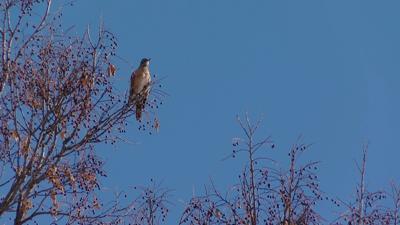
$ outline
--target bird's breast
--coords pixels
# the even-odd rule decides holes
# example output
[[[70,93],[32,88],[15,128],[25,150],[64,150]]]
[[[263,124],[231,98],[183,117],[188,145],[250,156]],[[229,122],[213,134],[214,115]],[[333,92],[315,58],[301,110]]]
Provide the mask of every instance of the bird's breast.
[[[144,87],[150,83],[151,79],[150,72],[147,70],[139,70],[135,72],[134,85],[134,90],[136,93],[140,93],[143,89]]]

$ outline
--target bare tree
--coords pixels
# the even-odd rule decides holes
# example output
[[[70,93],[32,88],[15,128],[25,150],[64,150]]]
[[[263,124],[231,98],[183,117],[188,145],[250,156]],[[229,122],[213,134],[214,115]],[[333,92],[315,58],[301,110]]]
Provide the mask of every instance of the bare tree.
[[[288,170],[273,172],[274,174],[276,186],[271,196],[272,206],[277,205],[269,210],[269,221],[273,224],[279,222],[283,224],[320,224],[322,219],[318,213],[314,209],[317,202],[322,200],[322,194],[319,187],[319,182],[316,173],[318,169],[318,162],[309,162],[302,165],[298,165],[298,161],[302,153],[308,149],[310,145],[301,144],[299,141],[292,146],[288,154],[290,161]],[[282,208],[278,206],[282,204]]]
[[[0,3],[1,66],[0,85],[0,198],[0,218],[11,218],[16,225],[42,218],[52,218],[56,221],[62,221],[68,224],[115,224],[122,223],[124,218],[130,218],[133,212],[130,202],[122,206],[118,198],[106,204],[102,204],[96,194],[101,188],[99,178],[106,175],[103,169],[103,162],[95,151],[95,144],[100,143],[114,144],[121,139],[119,134],[125,132],[127,120],[134,112],[134,104],[127,104],[126,93],[118,93],[113,86],[113,77],[117,68],[111,63],[116,51],[117,43],[113,34],[101,27],[95,37],[88,31],[81,37],[70,36],[60,25],[61,11],[53,14],[51,10],[52,0],[5,0]],[[146,125],[158,128],[158,120],[150,110],[147,121],[141,125],[142,130]],[[158,107],[160,95],[154,96],[149,102],[149,109]]]
[[[163,224],[169,212],[168,207],[172,204],[168,201],[171,190],[162,187],[160,183],[156,183],[152,180],[150,181],[152,182],[149,186],[143,187],[139,186],[133,188],[141,193],[135,198],[133,203],[135,212],[130,219],[132,224],[143,225],[156,225]]]
[[[392,206],[386,208],[386,212],[384,216],[384,220],[385,224],[399,224],[400,222],[400,187],[394,182],[392,182],[391,185],[391,192],[388,192],[391,194],[388,194],[390,199],[392,200]]]
[[[297,161],[300,154],[310,146],[302,144],[296,144],[291,147],[289,155],[290,161],[288,171],[277,167],[275,161],[265,156],[261,151],[268,145],[273,149],[275,146],[269,137],[259,140],[255,140],[255,134],[259,126],[261,121],[252,124],[247,116],[243,122],[239,117],[238,120],[239,124],[245,134],[245,138],[233,138],[233,144],[234,148],[230,157],[236,157],[238,153],[245,153],[247,159],[247,163],[239,177],[239,183],[233,186],[232,190],[225,193],[218,190],[212,181],[211,188],[206,188],[204,196],[195,197],[190,200],[180,220],[180,224],[249,224],[253,225],[260,224],[318,224],[320,217],[314,210],[314,206],[317,201],[321,199],[317,176],[314,174],[317,169],[317,162],[311,162],[301,166],[297,166]]]
[[[345,207],[345,211],[339,215],[338,219],[333,224],[351,224],[355,225],[376,224],[392,224],[389,220],[395,219],[397,215],[393,218],[391,216],[391,210],[384,207],[382,200],[386,198],[386,193],[383,191],[376,191],[372,192],[367,189],[366,182],[366,171],[367,153],[368,145],[365,144],[363,147],[363,153],[362,157],[361,166],[358,166],[358,170],[360,174],[360,180],[356,189],[356,194],[355,192],[356,199],[348,203],[341,200],[337,200]],[[395,194],[394,198],[397,206],[398,196],[394,188]],[[397,212],[397,208],[396,211],[392,211],[396,214]]]

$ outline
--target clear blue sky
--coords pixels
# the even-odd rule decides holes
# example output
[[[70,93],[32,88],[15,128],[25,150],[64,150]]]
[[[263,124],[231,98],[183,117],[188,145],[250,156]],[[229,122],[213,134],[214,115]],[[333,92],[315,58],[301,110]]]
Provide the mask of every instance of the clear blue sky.
[[[135,66],[142,57],[152,57],[151,71],[161,76],[168,76],[163,82],[164,90],[170,94],[162,108],[158,111],[161,123],[160,133],[151,136],[137,131],[135,122],[132,118],[127,137],[139,144],[118,144],[116,150],[109,146],[102,146],[98,149],[107,160],[109,178],[103,181],[104,185],[121,190],[134,185],[147,183],[151,177],[164,182],[165,186],[175,190],[170,200],[175,204],[170,215],[172,221],[179,216],[183,207],[182,200],[188,201],[194,188],[198,195],[211,176],[221,189],[235,182],[236,174],[242,167],[241,159],[221,162],[222,158],[231,151],[231,138],[242,134],[235,121],[235,115],[248,111],[253,118],[263,117],[264,121],[260,136],[270,135],[277,144],[277,152],[268,152],[269,156],[284,162],[285,154],[298,135],[303,134],[306,143],[315,143],[305,160],[321,160],[320,174],[322,190],[334,196],[349,200],[358,176],[354,162],[361,157],[361,145],[368,140],[370,144],[367,177],[370,188],[387,187],[390,180],[400,181],[399,147],[400,133],[400,52],[400,1],[351,0],[307,0],[303,1],[267,0],[240,1],[236,0],[144,0],[140,1],[128,0],[111,1],[107,0],[84,0],[65,10],[65,24],[76,24],[79,31],[88,23],[95,27],[102,18],[107,28],[115,33],[119,42],[119,55]],[[120,90],[126,89],[131,69],[125,62],[116,59],[118,86]],[[323,210],[326,215],[331,214],[329,207]]]

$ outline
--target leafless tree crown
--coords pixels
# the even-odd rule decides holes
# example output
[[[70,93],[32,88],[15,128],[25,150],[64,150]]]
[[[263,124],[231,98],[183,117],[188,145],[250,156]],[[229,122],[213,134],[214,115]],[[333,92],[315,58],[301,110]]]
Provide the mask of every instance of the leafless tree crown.
[[[300,154],[304,152],[309,146],[297,143],[291,147],[288,155],[290,161],[288,169],[283,169],[276,166],[276,162],[270,158],[265,156],[265,147],[274,148],[275,144],[271,141],[269,137],[259,140],[255,140],[255,134],[260,124],[260,120],[253,124],[247,116],[244,120],[238,119],[239,124],[242,129],[244,134],[244,138],[233,138],[233,145],[234,148],[230,157],[235,157],[240,153],[244,153],[247,160],[247,164],[240,175],[238,184],[234,185],[231,191],[225,193],[218,191],[213,182],[210,188],[206,188],[205,195],[192,198],[188,204],[182,216],[180,224],[249,224],[253,225],[260,224],[319,224],[320,220],[319,215],[314,211],[315,203],[322,198],[319,189],[318,179],[315,173],[317,169],[317,162],[311,162],[299,166],[297,161]]]

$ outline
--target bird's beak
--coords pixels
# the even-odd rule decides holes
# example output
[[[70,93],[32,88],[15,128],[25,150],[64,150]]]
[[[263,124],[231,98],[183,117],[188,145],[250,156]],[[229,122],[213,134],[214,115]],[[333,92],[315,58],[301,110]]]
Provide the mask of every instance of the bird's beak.
[[[148,61],[151,61],[151,58],[148,58]]]

